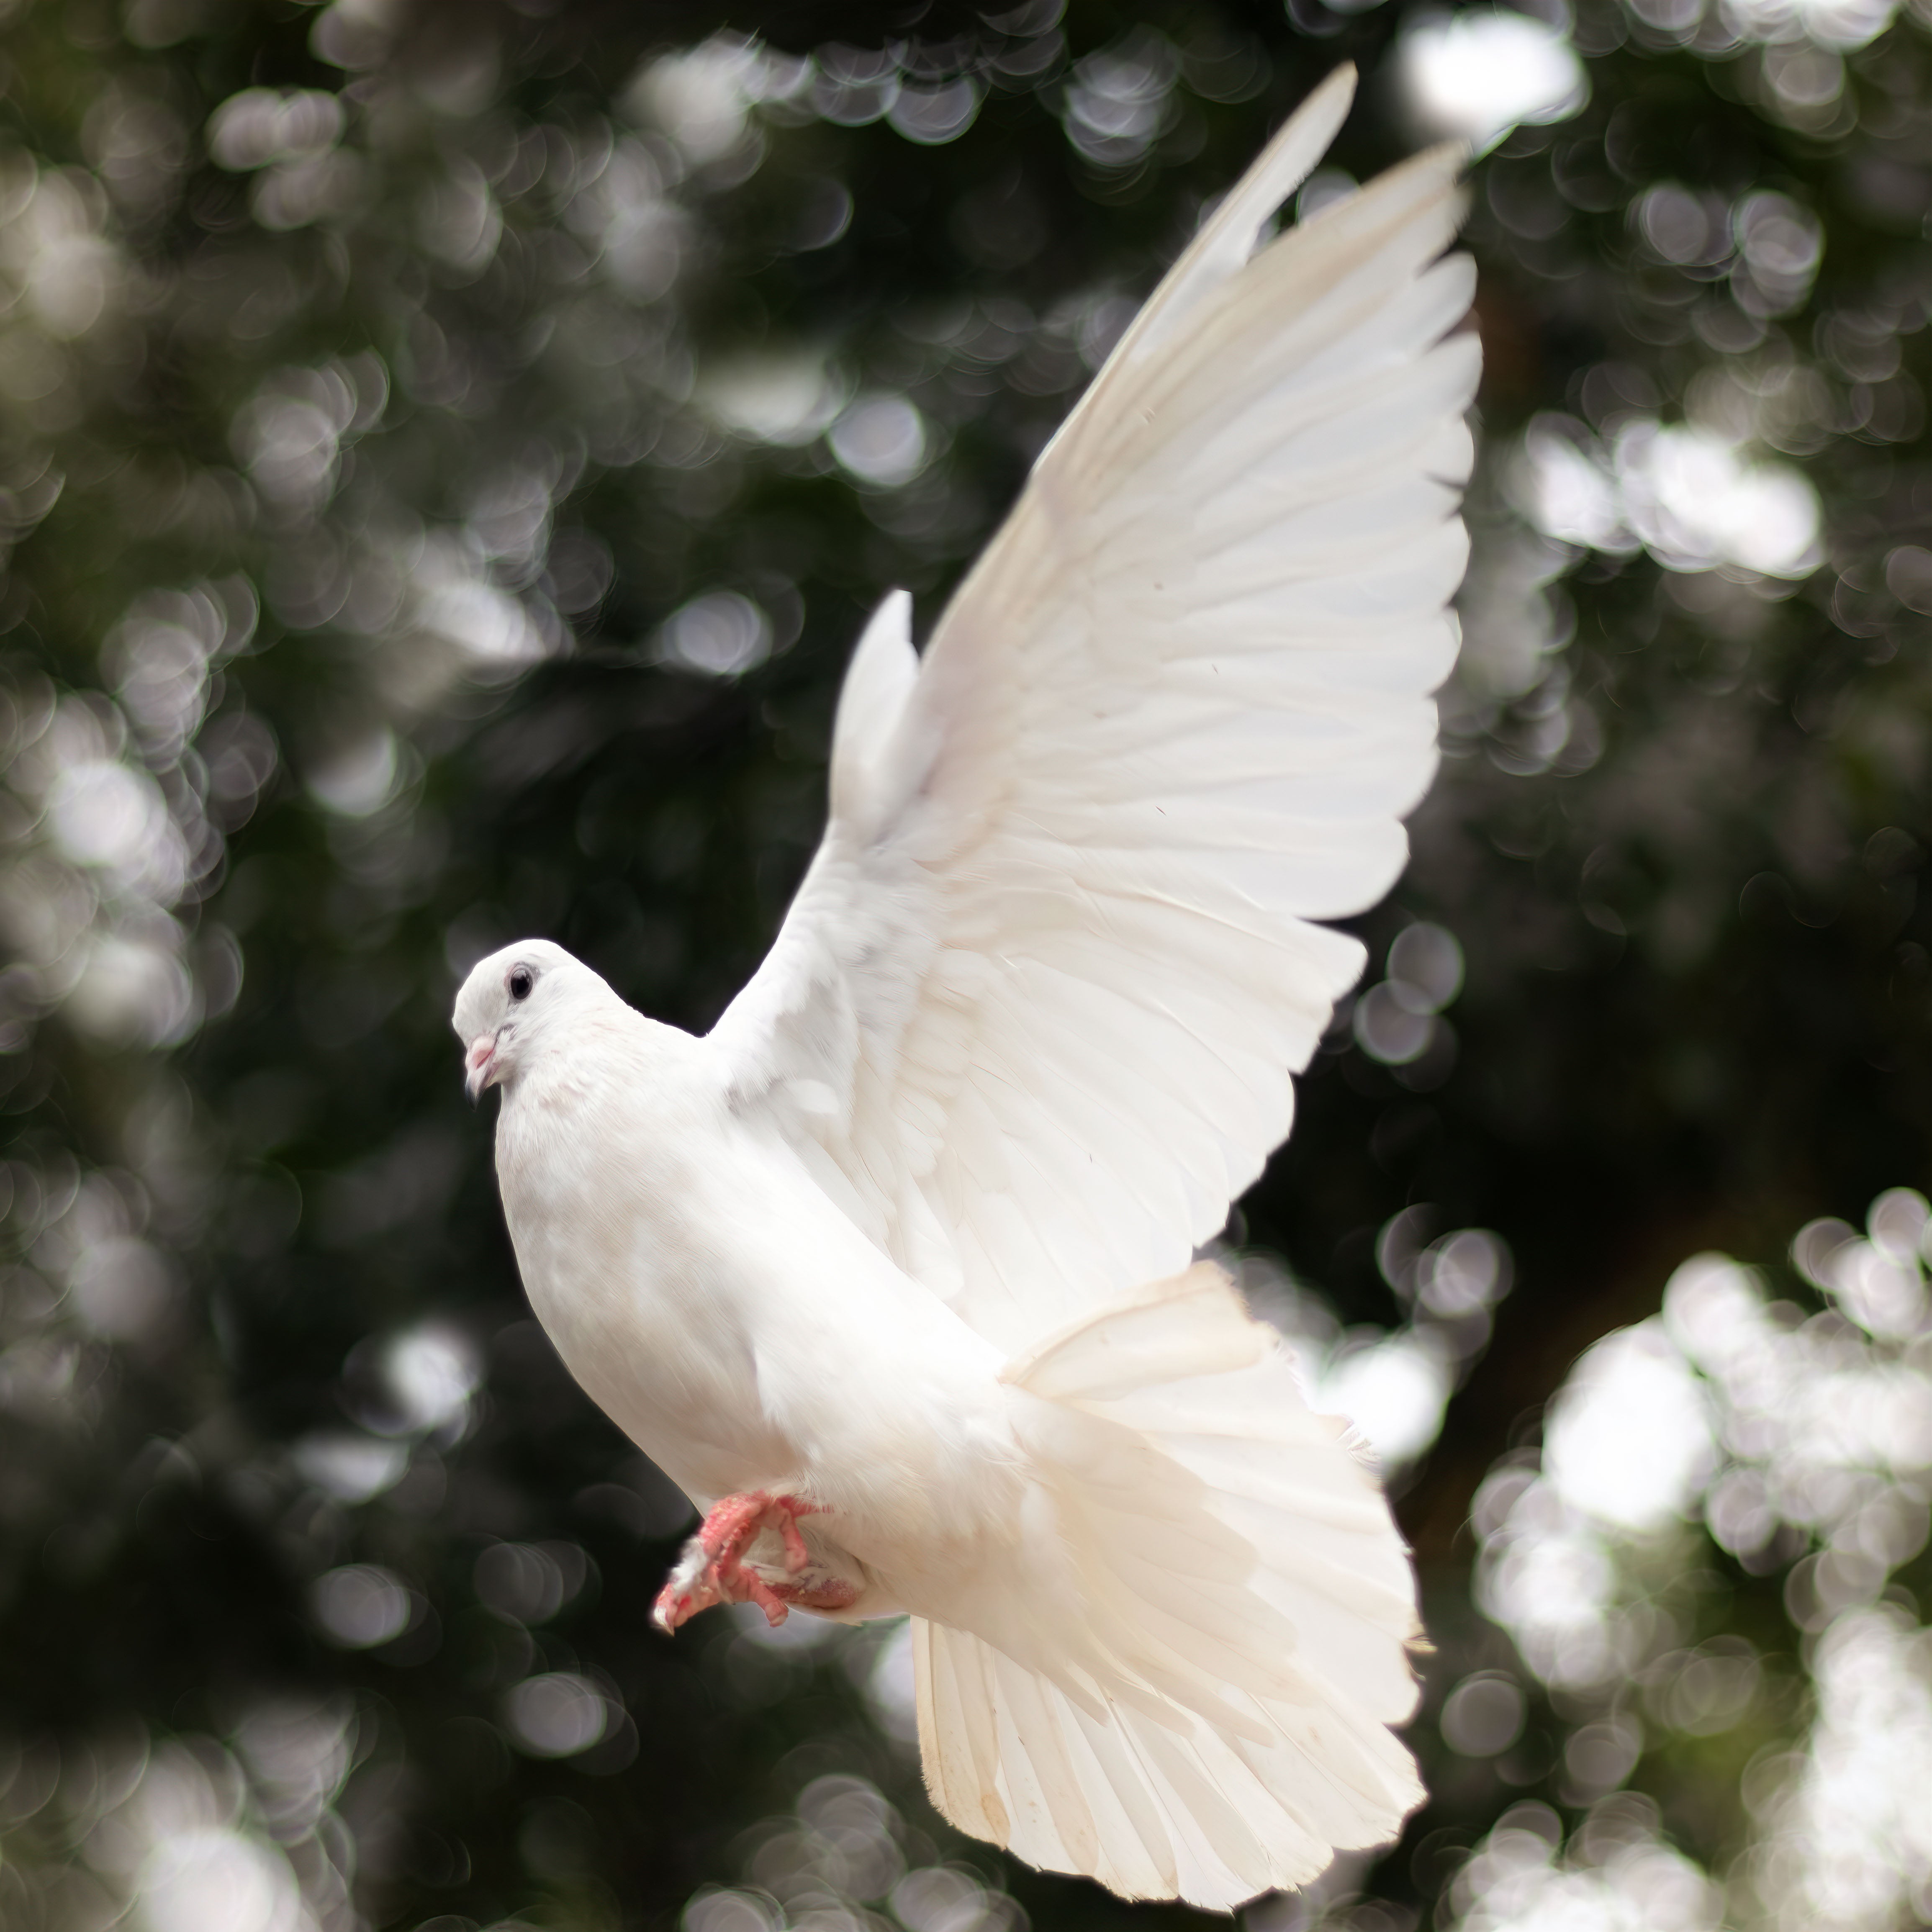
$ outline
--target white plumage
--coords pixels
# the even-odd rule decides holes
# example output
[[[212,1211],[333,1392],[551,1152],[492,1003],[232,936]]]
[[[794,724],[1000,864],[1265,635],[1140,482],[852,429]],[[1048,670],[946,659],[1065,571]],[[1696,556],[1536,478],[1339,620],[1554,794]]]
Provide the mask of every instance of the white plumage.
[[[710,1514],[659,1604],[666,1627],[726,1596],[846,1618],[913,1613],[921,1746],[934,1801],[957,1825],[1042,1867],[1088,1874],[1120,1892],[1226,1907],[1391,1836],[1422,1793],[1391,1726],[1413,1708],[1414,1582],[1383,1496],[1332,1423],[1309,1413],[1282,1349],[1216,1269],[1192,1261],[1290,1126],[1292,1083],[1364,959],[1358,944],[1316,923],[1373,904],[1404,862],[1402,823],[1434,770],[1434,689],[1451,664],[1477,344],[1461,333],[1473,271],[1454,256],[1458,155],[1426,154],[1264,246],[1262,229],[1326,149],[1351,98],[1346,71],[1318,89],[1203,228],[1042,458],[1013,512],[917,656],[903,595],[889,598],[861,640],[840,700],[825,838],[767,961],[706,1039],[645,1020],[560,948],[524,941],[478,966],[457,1004],[472,1087],[503,1086],[497,1157],[507,1217],[534,1307],[588,1392]]]

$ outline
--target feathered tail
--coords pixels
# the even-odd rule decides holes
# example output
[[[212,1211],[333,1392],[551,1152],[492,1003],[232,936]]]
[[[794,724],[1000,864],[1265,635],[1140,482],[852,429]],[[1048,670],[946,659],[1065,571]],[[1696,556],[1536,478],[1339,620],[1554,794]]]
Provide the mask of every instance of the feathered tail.
[[[914,1624],[920,1745],[933,1801],[953,1823],[1039,1867],[1089,1875],[1118,1892],[1228,1910],[1266,1889],[1306,1883],[1341,1850],[1387,1842],[1424,1796],[1411,1758],[1386,1727],[1409,1716],[1417,1695],[1405,1646],[1418,1634],[1408,1558],[1378,1487],[1330,1420],[1310,1414],[1278,1338],[1249,1316],[1225,1274],[1202,1264],[1135,1305],[1088,1320],[1008,1368],[1022,1436],[1051,1508],[1064,1568],[1042,1565],[1035,1594],[1024,1582],[1000,1646],[922,1620]]]

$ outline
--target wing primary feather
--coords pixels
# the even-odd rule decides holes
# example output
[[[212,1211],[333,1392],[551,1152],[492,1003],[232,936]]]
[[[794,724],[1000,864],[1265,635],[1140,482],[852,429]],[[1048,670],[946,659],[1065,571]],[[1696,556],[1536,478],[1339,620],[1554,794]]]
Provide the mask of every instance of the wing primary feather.
[[[1340,65],[1304,100],[1202,226],[1116,347],[1116,359],[1121,368],[1148,358],[1184,322],[1190,311],[1213,289],[1233,277],[1252,257],[1267,223],[1315,169],[1339,132],[1354,100],[1357,76],[1352,64]]]

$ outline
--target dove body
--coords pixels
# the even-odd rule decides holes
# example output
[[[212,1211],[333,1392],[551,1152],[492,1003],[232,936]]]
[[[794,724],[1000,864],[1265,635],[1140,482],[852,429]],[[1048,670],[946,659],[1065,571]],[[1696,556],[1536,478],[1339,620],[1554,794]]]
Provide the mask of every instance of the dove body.
[[[715,1047],[629,1009],[598,976],[554,946],[527,942],[478,967],[458,1007],[458,1030],[490,1046],[488,1083],[502,1088],[496,1161],[506,1220],[532,1307],[572,1373],[626,1433],[704,1509],[730,1495],[760,1490],[806,1496],[826,1513],[805,1527],[813,1552],[844,1575],[849,1556],[864,1566],[854,1617],[914,1607],[902,1598],[927,1569],[948,1592],[986,1556],[981,1545],[1018,1511],[1018,1463],[998,1352],[903,1273],[832,1204],[792,1149],[761,1124],[739,1118]],[[530,991],[513,1000],[511,975],[528,973]]]

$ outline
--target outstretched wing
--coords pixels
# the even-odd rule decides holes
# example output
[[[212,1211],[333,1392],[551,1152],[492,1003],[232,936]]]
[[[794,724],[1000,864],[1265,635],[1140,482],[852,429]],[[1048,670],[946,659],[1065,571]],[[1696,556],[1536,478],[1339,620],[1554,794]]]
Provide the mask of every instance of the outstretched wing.
[[[1474,284],[1467,258],[1443,256],[1460,216],[1457,152],[1428,152],[1258,248],[1262,226],[1321,156],[1348,108],[1350,74],[1320,88],[1280,134],[1166,279],[1036,467],[1016,507],[947,610],[922,658],[910,645],[908,599],[890,597],[867,629],[845,681],[834,736],[829,827],[770,956],[716,1028],[740,1108],[772,1116],[852,1216],[908,1270],[1009,1349],[1186,1266],[1290,1128],[1292,1082],[1364,961],[1358,944],[1316,923],[1366,908],[1390,888],[1406,856],[1401,818],[1423,795],[1436,766],[1434,690],[1454,662],[1453,594],[1467,550],[1456,506],[1471,459],[1464,416],[1479,369],[1475,338],[1455,333]]]

